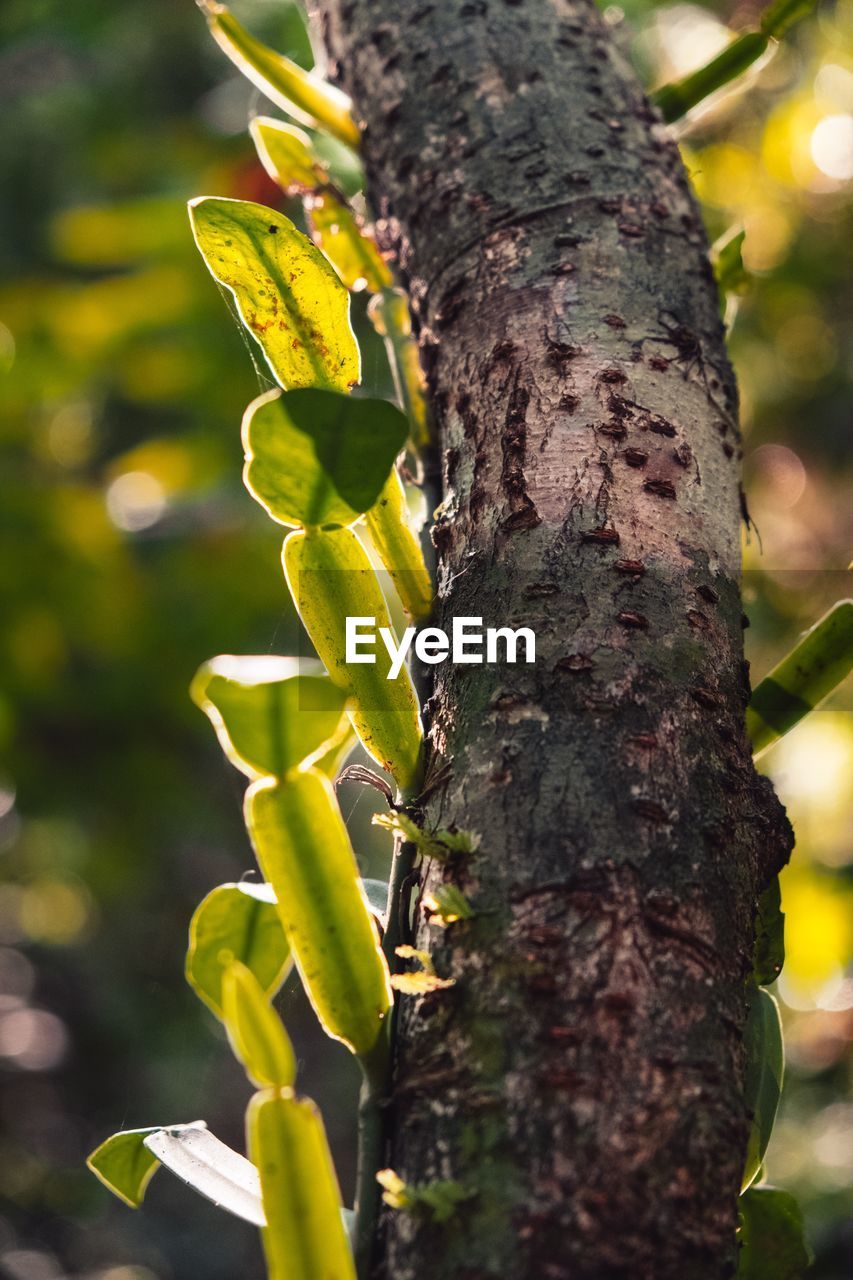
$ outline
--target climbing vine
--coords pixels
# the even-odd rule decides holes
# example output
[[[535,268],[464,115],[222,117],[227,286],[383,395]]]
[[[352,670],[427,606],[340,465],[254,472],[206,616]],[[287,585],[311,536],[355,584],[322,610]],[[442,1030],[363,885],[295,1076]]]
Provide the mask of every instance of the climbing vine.
[[[185,974],[194,991],[225,1027],[232,1050],[256,1089],[246,1114],[248,1160],[225,1147],[201,1123],[118,1132],[90,1155],[91,1170],[125,1202],[136,1207],[161,1163],[220,1206],[260,1227],[271,1280],[366,1279],[374,1259],[380,1198],[394,1211],[430,1214],[438,1223],[454,1214],[473,1193],[451,1181],[412,1188],[386,1167],[385,1120],[397,1001],[455,984],[407,941],[414,869],[420,860],[463,858],[477,847],[476,832],[422,830],[417,803],[425,784],[424,737],[415,685],[405,665],[393,677],[388,654],[364,665],[345,662],[345,618],[363,615],[394,631],[376,565],[386,570],[403,610],[414,625],[428,618],[434,592],[418,535],[411,523],[403,475],[420,479],[431,428],[406,297],[319,146],[324,134],[356,152],[360,136],[344,94],[256,41],[222,5],[201,3],[217,45],[267,97],[306,127],[258,116],[249,130],[265,169],[288,197],[301,197],[309,236],[274,208],[239,200],[199,196],[188,209],[197,247],[213,278],[225,289],[277,385],[247,406],[242,425],[246,490],[285,531],[281,560],[286,584],[319,659],[219,656],[201,666],[191,689],[230,762],[248,778],[244,816],[263,882],[220,885],[205,897],[192,918]],[[767,1239],[776,1238],[777,1280],[800,1275],[806,1259],[796,1208],[784,1192],[761,1185],[762,1165],[782,1088],[783,1050],[778,1006],[769,990],[785,960],[778,880],[758,903],[755,963],[743,995],[748,1007],[746,1100],[753,1117],[742,1188],[741,1277],[761,1277]],[[294,967],[325,1032],[346,1046],[362,1067],[357,1194],[353,1211],[343,1208],[321,1117],[313,1103],[296,1092],[296,1055],[271,1001]],[[754,691],[746,723],[757,756],[791,728],[849,672],[853,653],[853,602],[841,601]],[[347,773],[385,792],[390,810],[377,820],[394,841],[389,884],[362,879],[333,785],[356,739],[395,783],[395,791],[362,766]],[[741,71],[811,5],[784,0],[703,71],[656,94],[666,119],[675,119]],[[350,321],[350,292],[370,293],[367,314],[387,349],[397,403],[360,394],[361,356]],[[452,929],[476,914],[477,904],[447,884],[421,904],[435,926]],[[736,230],[718,249],[715,265],[722,292],[743,287]]]

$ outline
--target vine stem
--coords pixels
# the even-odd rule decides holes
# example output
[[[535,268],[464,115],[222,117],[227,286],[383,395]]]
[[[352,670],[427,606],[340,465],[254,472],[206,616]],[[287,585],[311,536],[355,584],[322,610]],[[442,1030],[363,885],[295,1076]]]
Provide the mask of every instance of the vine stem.
[[[376,1176],[384,1162],[387,1102],[393,1062],[393,1045],[396,1002],[387,1017],[374,1046],[359,1059],[363,1075],[358,1111],[358,1149],[353,1246],[358,1280],[369,1280],[376,1239],[381,1196]],[[381,946],[392,974],[398,965],[396,948],[403,939],[407,925],[406,890],[417,854],[414,844],[397,839],[395,845],[388,892],[386,925]],[[414,794],[399,792],[397,800],[402,807],[413,802]]]
[[[356,1269],[359,1280],[366,1280],[370,1274],[376,1238],[380,1200],[380,1192],[376,1177],[383,1159],[385,1140],[385,1125],[384,1106],[390,1080],[392,1009],[373,1048],[359,1059],[363,1075],[358,1107],[358,1146],[353,1247]]]

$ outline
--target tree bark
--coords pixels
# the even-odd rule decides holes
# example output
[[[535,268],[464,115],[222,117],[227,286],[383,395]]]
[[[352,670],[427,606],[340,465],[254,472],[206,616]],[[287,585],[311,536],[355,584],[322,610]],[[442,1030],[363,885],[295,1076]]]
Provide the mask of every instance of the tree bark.
[[[444,499],[432,534],[439,553],[437,624],[465,615],[537,632],[535,665],[441,665],[426,711],[435,788],[427,803],[427,823],[476,831],[481,843],[474,857],[422,869],[427,888],[452,878],[473,901],[476,918],[440,930],[420,914],[416,938],[456,986],[423,998],[403,997],[389,1162],[407,1183],[455,1179],[468,1196],[441,1226],[422,1213],[386,1213],[380,1273],[395,1280],[721,1279],[735,1273],[736,1203],[749,1124],[741,1095],[742,1036],[756,894],[790,854],[790,832],[772,791],[754,772],[742,722],[748,693],[739,589],[739,444],[736,397],[703,230],[677,152],[590,0],[327,0],[322,7],[334,72],[354,99],[381,244],[394,253],[410,291],[440,439]]]

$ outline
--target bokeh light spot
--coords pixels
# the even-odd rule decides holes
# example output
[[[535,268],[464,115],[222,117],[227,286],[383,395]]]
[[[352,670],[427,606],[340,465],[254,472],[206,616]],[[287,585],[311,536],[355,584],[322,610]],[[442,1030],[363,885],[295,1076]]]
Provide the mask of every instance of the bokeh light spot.
[[[155,477],[144,471],[131,471],[120,476],[109,485],[106,497],[107,510],[114,524],[126,532],[137,532],[150,527],[158,522],[166,509],[166,496],[163,487]]]
[[[853,178],[853,115],[830,115],[819,122],[812,133],[810,147],[812,159],[817,167],[824,175],[837,181],[844,182]]]
[[[45,1010],[27,1008],[12,1011],[0,1018],[0,1056],[22,1069],[33,1071],[51,1070],[60,1064],[68,1047],[68,1037],[65,1026],[57,1016]]]

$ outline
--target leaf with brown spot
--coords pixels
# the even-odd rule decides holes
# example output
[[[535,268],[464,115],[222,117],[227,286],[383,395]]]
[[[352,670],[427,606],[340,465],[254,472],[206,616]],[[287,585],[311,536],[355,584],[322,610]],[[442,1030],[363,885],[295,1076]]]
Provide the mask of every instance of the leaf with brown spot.
[[[240,318],[258,342],[277,381],[285,388],[317,387],[344,392],[360,379],[360,353],[350,322],[348,292],[323,254],[286,217],[260,204],[224,198],[199,197],[189,202],[189,210],[195,241],[213,277],[233,294]]]

